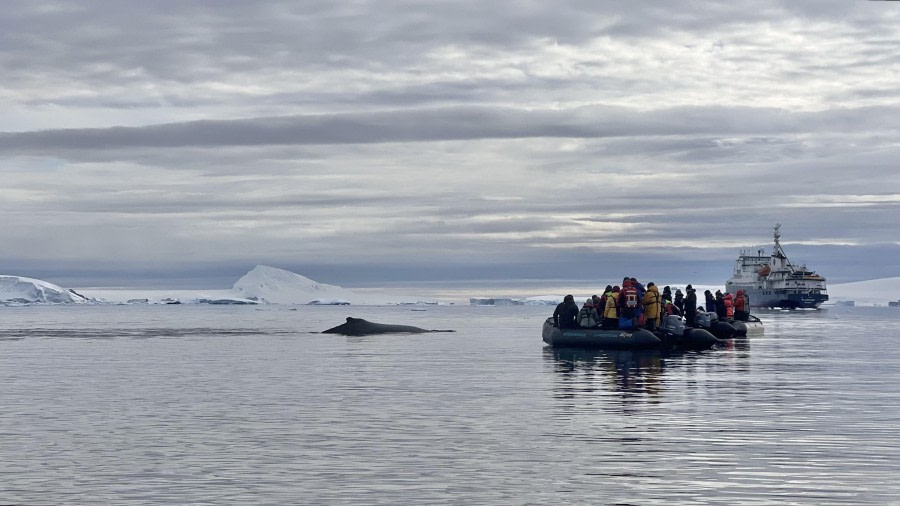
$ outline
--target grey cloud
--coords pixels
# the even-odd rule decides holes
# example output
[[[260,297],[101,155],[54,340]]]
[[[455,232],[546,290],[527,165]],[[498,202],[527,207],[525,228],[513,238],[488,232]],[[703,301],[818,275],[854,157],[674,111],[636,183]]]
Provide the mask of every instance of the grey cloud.
[[[744,135],[865,130],[888,131],[900,127],[898,107],[868,107],[812,113],[795,113],[771,109],[713,107],[685,107],[646,112],[639,112],[610,107],[587,107],[566,111],[534,111],[497,107],[453,107],[449,108],[248,119],[244,120],[210,120],[141,127],[119,127],[100,129],[72,129],[0,134],[0,152],[24,153],[63,149],[81,149],[100,150],[113,148],[152,147],[291,145],[405,142],[498,138],[503,139],[543,137],[581,138],[705,134]]]
[[[0,20],[0,53],[6,133],[0,134],[0,170],[4,181],[0,253],[8,266],[64,275],[80,269],[119,282],[129,269],[233,280],[256,263],[272,263],[326,282],[447,277],[582,277],[582,265],[598,266],[597,279],[642,273],[658,278],[675,271],[717,283],[729,273],[736,245],[768,245],[773,223],[784,222],[785,241],[857,241],[858,248],[795,245],[788,251],[829,275],[899,274],[889,242],[898,236],[897,204],[887,198],[856,206],[853,196],[900,194],[896,141],[900,115],[890,83],[896,82],[898,26],[887,2],[816,1],[727,3],[575,1],[564,5],[514,2],[184,2],[168,0],[152,3],[129,1],[65,2],[9,1]],[[643,246],[622,252],[623,243]]]

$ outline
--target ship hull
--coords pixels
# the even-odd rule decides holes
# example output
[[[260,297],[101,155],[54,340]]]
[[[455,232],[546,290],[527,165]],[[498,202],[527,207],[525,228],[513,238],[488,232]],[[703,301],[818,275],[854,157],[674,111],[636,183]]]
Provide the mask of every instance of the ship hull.
[[[749,295],[750,306],[760,308],[809,309],[818,309],[822,304],[828,300],[828,295],[824,293],[793,293],[783,290],[761,289],[754,287],[741,286],[735,283],[732,283],[727,286],[727,290],[733,292],[740,289]]]

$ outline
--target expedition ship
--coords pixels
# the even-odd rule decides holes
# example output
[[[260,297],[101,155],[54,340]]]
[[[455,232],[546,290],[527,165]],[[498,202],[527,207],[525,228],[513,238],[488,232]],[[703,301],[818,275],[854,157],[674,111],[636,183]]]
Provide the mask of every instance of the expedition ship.
[[[796,267],[789,261],[780,244],[780,223],[774,227],[774,247],[771,255],[765,255],[765,250],[761,249],[754,252],[741,251],[732,276],[726,283],[726,290],[731,293],[742,290],[749,295],[749,300],[752,307],[776,307],[792,309],[803,308],[816,309],[828,299],[824,277],[807,269],[805,265]]]

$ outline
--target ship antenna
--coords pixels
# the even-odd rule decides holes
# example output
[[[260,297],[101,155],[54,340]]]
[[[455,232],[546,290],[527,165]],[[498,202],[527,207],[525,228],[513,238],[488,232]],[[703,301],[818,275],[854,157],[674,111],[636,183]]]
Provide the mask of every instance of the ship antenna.
[[[793,266],[787,257],[782,248],[779,240],[781,236],[780,231],[781,224],[777,222],[774,228],[774,249],[773,254],[780,254],[780,256],[784,257],[787,265],[793,270]]]

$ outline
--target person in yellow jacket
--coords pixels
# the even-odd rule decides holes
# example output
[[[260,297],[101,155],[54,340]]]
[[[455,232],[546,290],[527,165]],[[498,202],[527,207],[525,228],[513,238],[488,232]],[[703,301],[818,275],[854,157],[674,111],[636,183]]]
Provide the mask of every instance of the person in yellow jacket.
[[[610,291],[605,294],[606,301],[603,316],[602,329],[618,329],[618,311],[619,287],[615,286]]]
[[[655,330],[659,321],[661,304],[660,306],[660,298],[657,286],[653,282],[649,282],[645,293],[642,299],[643,315],[644,313],[646,321],[645,328],[651,331]]]

